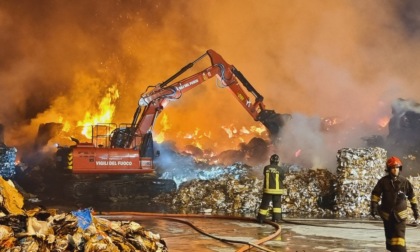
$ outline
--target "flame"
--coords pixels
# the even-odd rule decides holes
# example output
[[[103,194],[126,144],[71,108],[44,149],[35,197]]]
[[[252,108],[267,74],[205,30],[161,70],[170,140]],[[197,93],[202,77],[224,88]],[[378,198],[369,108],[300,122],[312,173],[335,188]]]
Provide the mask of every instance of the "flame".
[[[166,113],[163,113],[162,117],[160,121],[160,125],[162,126],[162,131],[166,131],[170,129],[171,128],[171,124],[169,124],[168,119],[168,117]]]
[[[165,139],[165,134],[164,132],[160,132],[160,133],[155,136],[154,135],[154,140],[158,143],[162,143]]]
[[[184,151],[188,152],[187,146],[193,146],[205,151],[219,152],[223,149],[230,148],[236,149],[241,144],[249,141],[252,137],[261,136],[267,131],[263,125],[259,126],[252,126],[248,127],[244,126],[237,126],[232,123],[220,126],[220,130],[215,133],[209,130],[203,130],[202,128],[196,127],[192,130],[186,131],[173,129],[171,123],[170,114],[162,112],[157,126],[154,130],[154,142],[161,143],[168,140],[174,140],[179,150],[185,149]],[[224,143],[220,146],[220,139]]]
[[[165,131],[171,129],[171,123],[170,125],[168,121],[168,117],[166,113],[162,113],[162,117],[160,121],[161,129],[161,131],[154,136],[154,140],[158,143],[162,143],[165,139]]]
[[[390,118],[387,116],[380,118],[377,123],[381,128],[383,128],[387,126],[389,122]]]
[[[228,128],[230,127],[222,126],[222,129],[228,134],[228,138],[232,138],[234,133],[233,133],[232,129]]]
[[[231,125],[229,127],[225,126],[222,126],[222,129],[227,133],[229,138],[233,138],[237,135],[250,135],[251,133],[255,133],[260,136],[265,132],[266,132],[266,128],[263,126],[252,126],[248,129],[244,126],[241,127],[240,130],[237,130],[237,128],[235,126]],[[242,143],[243,142],[246,141],[242,138],[240,138]]]
[[[295,152],[295,157],[299,157],[301,153],[301,151],[303,150],[299,149]]]
[[[62,131],[69,132],[71,128],[71,124],[67,121],[66,120],[63,124],[63,126]]]
[[[198,142],[200,141],[195,141],[194,140],[193,145],[201,149],[203,149],[203,146]]]
[[[90,139],[92,134],[91,130],[91,126],[100,123],[110,123],[113,117],[113,115],[115,110],[115,106],[114,102],[119,98],[118,90],[115,85],[107,89],[108,90],[105,96],[104,96],[99,104],[98,112],[93,114],[89,111],[86,112],[83,120],[77,122],[77,126],[83,126],[82,134],[86,137]]]
[[[240,130],[240,133],[245,134],[250,134],[250,132],[247,128],[243,126]]]
[[[250,131],[254,133],[257,133],[258,135],[262,135],[263,133],[267,131],[265,127],[266,126],[260,125],[262,126],[251,126],[251,127]]]
[[[201,134],[201,130],[199,128],[195,128],[194,133],[188,133],[184,135],[184,139],[188,139],[192,140],[191,145],[192,145],[201,149],[203,149],[203,145],[200,143],[198,139],[200,139],[204,137],[209,138],[210,138],[211,134],[211,132],[205,133],[205,132]]]

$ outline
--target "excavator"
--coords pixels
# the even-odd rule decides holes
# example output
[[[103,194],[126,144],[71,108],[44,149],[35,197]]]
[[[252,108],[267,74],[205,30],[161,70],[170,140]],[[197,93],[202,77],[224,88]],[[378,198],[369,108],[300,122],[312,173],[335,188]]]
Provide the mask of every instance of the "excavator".
[[[131,123],[119,124],[100,124],[92,126],[92,141],[88,143],[80,143],[77,139],[73,139],[76,144],[69,147],[59,146],[56,155],[57,166],[67,170],[71,177],[68,189],[70,193],[76,200],[88,196],[104,200],[118,201],[122,198],[127,198],[143,195],[153,196],[163,192],[170,192],[176,190],[176,185],[174,181],[169,179],[159,179],[154,168],[153,161],[157,154],[154,149],[154,145],[152,133],[154,124],[158,116],[169,102],[181,98],[184,93],[197,87],[205,81],[217,76],[222,86],[230,89],[237,100],[255,121],[259,121],[267,128],[270,138],[276,138],[284,125],[291,116],[287,114],[279,114],[272,110],[267,110],[263,102],[263,98],[244,76],[241,72],[232,65],[228,64],[218,53],[210,49],[198,58],[185,66],[172,76],[163,82],[156,85],[147,87],[146,91],[141,95]],[[211,66],[179,81],[175,80],[207,56],[211,59]],[[249,95],[253,95],[255,99],[251,100]]]

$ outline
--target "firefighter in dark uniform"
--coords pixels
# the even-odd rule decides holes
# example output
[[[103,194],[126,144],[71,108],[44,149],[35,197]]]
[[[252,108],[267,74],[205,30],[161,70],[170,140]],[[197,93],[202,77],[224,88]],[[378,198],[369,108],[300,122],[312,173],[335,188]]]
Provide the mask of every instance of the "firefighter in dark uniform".
[[[372,191],[371,200],[371,214],[374,218],[378,213],[383,221],[385,231],[386,243],[386,249],[393,252],[406,251],[406,243],[405,239],[406,221],[408,215],[407,202],[407,198],[410,203],[413,213],[414,218],[417,220],[419,215],[417,205],[417,200],[414,193],[412,184],[405,178],[399,174],[402,169],[402,163],[400,159],[396,157],[391,157],[387,160],[386,165],[388,174],[380,179]],[[381,204],[378,209],[379,201],[381,201]]]
[[[285,177],[286,170],[278,165],[279,163],[279,157],[277,154],[273,154],[270,158],[270,165],[265,166],[264,169],[263,194],[262,199],[257,218],[258,223],[264,223],[265,219],[268,212],[269,204],[272,200],[273,206],[272,222],[279,222],[281,219],[282,210],[281,207],[281,195],[288,193],[284,188],[283,181]]]

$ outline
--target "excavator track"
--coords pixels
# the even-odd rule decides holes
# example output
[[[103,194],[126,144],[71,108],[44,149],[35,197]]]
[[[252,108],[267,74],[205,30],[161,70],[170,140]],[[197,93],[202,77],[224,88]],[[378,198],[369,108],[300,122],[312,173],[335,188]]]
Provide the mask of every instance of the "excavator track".
[[[134,181],[130,181],[112,180],[103,182],[97,189],[96,192],[97,196],[102,200],[105,200],[115,202],[139,198],[150,197],[154,197],[162,193],[167,193],[172,192],[176,189],[176,185],[174,181],[170,180],[149,178],[141,178]]]
[[[163,193],[170,193],[176,191],[176,184],[173,180],[153,178],[149,177],[139,176],[111,175],[69,175],[66,179],[62,180],[63,182],[64,193],[63,197],[71,200],[82,201],[98,200],[102,201],[117,202],[149,197],[154,197]]]

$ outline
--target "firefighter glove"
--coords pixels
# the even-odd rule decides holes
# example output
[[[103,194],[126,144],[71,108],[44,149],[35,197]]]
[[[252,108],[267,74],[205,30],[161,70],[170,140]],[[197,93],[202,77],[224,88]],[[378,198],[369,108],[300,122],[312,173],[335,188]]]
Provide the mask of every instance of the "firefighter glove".
[[[371,216],[375,218],[378,213],[378,203],[374,202],[371,202],[370,212]]]

